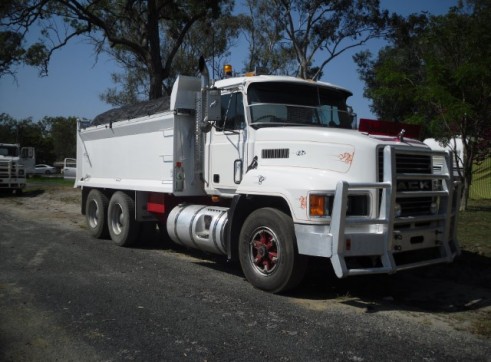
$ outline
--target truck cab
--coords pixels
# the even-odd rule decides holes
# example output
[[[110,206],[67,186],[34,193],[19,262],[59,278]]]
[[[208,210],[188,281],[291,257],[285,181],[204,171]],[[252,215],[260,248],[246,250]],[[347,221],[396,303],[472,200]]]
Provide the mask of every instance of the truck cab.
[[[35,157],[34,148],[30,147],[26,147],[20,148],[19,144],[0,143],[0,190],[5,190],[19,193],[26,187],[26,178],[29,170],[34,167]]]

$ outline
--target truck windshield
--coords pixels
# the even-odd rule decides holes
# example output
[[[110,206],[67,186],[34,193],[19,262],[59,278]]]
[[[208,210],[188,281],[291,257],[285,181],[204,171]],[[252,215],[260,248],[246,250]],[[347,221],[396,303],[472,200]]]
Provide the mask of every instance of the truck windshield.
[[[18,147],[14,146],[7,146],[3,145],[1,146],[0,147],[0,156],[9,157],[17,157],[18,155]]]
[[[258,82],[250,85],[247,92],[249,108],[252,120],[251,125],[256,128],[264,126],[310,126],[344,128],[350,129],[354,127],[354,114],[347,109],[346,100],[351,93],[339,89],[322,87],[314,84],[310,85],[281,82]]]

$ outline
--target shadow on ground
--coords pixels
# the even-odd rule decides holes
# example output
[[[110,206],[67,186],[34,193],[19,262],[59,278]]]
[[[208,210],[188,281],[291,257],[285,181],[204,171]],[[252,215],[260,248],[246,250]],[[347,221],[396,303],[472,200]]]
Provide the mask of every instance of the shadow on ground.
[[[25,198],[33,198],[43,194],[45,191],[40,189],[38,190],[27,190],[29,191],[21,190],[12,191],[8,190],[0,190],[0,198],[10,198],[14,197]]]
[[[491,307],[491,258],[474,253],[464,251],[452,264],[441,264],[413,270],[403,271],[390,275],[376,275],[358,276],[342,279],[338,279],[334,274],[329,260],[312,258],[305,278],[301,285],[294,290],[285,294],[285,296],[303,300],[321,301],[338,299],[342,303],[361,308],[370,313],[386,310],[396,310],[421,311],[435,313],[451,313],[481,309],[487,307]],[[243,276],[238,263],[228,263],[225,256],[217,256],[181,247],[169,241],[163,243],[157,234],[153,235],[147,233],[137,247],[144,249],[165,249],[188,255],[196,258],[196,262],[204,267],[239,276]]]
[[[412,270],[401,271],[391,275],[375,275],[357,276],[339,279],[335,276],[329,260],[320,258],[311,258],[304,281],[295,289],[282,295],[300,303],[314,304],[328,310],[331,302],[347,305],[358,309],[365,313],[375,313],[385,311],[401,311],[434,314],[442,316],[456,316],[472,326],[466,328],[485,337],[491,337],[491,258],[472,252],[464,251],[453,263],[436,265]],[[146,250],[166,250],[192,257],[194,263],[206,268],[244,278],[238,262],[228,262],[225,256],[209,254],[196,250],[184,248],[170,241],[167,235],[162,235],[155,227],[143,232],[135,248]]]
[[[368,313],[386,309],[400,309],[442,313],[448,313],[479,309],[491,306],[491,259],[474,253],[464,252],[453,264],[436,265],[408,271],[404,271],[391,275],[378,275],[360,276],[343,279],[337,279],[332,271],[328,261],[317,261],[315,266],[310,269],[302,285],[297,290],[293,291],[288,295],[296,298],[320,300],[348,296],[347,301],[343,303],[366,308]]]

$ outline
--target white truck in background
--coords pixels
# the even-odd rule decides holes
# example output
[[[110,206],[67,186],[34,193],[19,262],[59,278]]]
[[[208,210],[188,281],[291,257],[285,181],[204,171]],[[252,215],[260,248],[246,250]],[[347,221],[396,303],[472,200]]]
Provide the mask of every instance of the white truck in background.
[[[290,77],[257,75],[223,79],[210,84],[206,65],[200,59],[201,79],[181,76],[175,82],[170,98],[105,112],[89,124],[79,123],[77,134],[77,165],[76,186],[82,189],[82,210],[91,234],[98,238],[110,237],[117,245],[128,246],[138,240],[141,228],[145,224],[158,225],[176,244],[222,255],[232,260],[239,260],[246,278],[257,288],[275,293],[295,287],[303,278],[309,256],[329,258],[338,277],[366,274],[385,273],[452,261],[459,252],[456,231],[459,183],[454,181],[450,156],[444,151],[434,151],[417,140],[404,138],[403,130],[396,136],[373,135],[356,130],[356,118],[346,103],[350,91],[328,83],[309,81]],[[434,155],[446,160],[440,173],[434,173],[432,162]]]
[[[457,136],[453,138],[446,144],[433,138],[429,138],[422,141],[432,149],[439,151],[447,151],[450,153],[453,163],[454,177],[457,179],[461,179],[463,176],[463,166],[464,154],[462,140],[460,136]],[[439,172],[443,167],[445,160],[441,157],[435,157],[433,161],[433,165],[435,172]]]
[[[19,194],[25,188],[27,175],[34,169],[35,157],[35,151],[33,147],[26,147],[20,148],[19,144],[4,143],[0,143],[0,190],[11,191]]]
[[[63,162],[63,166],[62,167],[61,172],[65,180],[66,179],[75,179],[76,175],[76,159],[72,158],[65,158]]]

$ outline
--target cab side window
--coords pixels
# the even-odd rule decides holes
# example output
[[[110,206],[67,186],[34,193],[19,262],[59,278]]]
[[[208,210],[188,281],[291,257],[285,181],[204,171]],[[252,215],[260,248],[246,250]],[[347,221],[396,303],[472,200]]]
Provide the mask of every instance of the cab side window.
[[[221,131],[234,130],[239,130],[245,128],[245,120],[242,93],[238,92],[238,93],[225,94],[221,96],[221,121],[216,123],[217,129]]]

